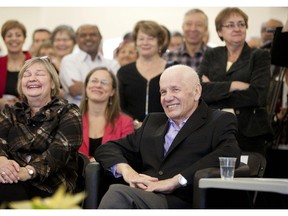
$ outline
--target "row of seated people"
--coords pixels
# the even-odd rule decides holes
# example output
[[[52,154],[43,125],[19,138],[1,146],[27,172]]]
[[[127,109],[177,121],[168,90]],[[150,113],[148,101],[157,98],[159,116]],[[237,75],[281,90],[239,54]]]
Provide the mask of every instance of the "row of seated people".
[[[68,165],[70,152],[73,156],[79,149],[86,154],[93,157],[95,149],[101,144],[113,139],[117,139],[133,132],[133,118],[120,113],[120,103],[130,97],[121,97],[121,93],[126,85],[124,77],[129,75],[134,81],[134,88],[126,89],[128,95],[137,95],[141,86],[135,77],[138,70],[145,79],[144,93],[145,97],[141,98],[143,105],[140,110],[143,116],[140,120],[140,124],[150,112],[164,112],[173,120],[181,115],[181,127],[187,119],[191,113],[183,119],[182,113],[172,112],[179,106],[186,112],[197,109],[191,103],[181,105],[181,97],[170,96],[167,92],[172,91],[171,95],[181,93],[182,88],[177,85],[161,89],[161,79],[164,70],[176,68],[179,74],[188,69],[181,64],[179,68],[171,65],[160,56],[164,53],[160,45],[165,44],[165,32],[161,26],[152,21],[139,21],[135,27],[134,32],[136,44],[139,49],[137,61],[120,68],[117,75],[120,84],[120,102],[118,98],[117,80],[115,73],[104,67],[93,68],[83,82],[75,79],[72,91],[81,90],[81,111],[75,110],[77,106],[53,97],[58,94],[59,88],[58,78],[52,76],[54,82],[47,80],[49,73],[53,74],[55,69],[47,68],[51,66],[47,58],[33,58],[25,63],[19,74],[18,91],[23,101],[15,104],[13,108],[6,106],[1,117],[3,123],[0,163],[0,179],[2,183],[16,183],[32,179],[44,181],[48,173]],[[267,136],[271,133],[270,127],[264,107],[266,102],[266,95],[269,83],[270,65],[269,53],[263,50],[257,49],[253,50],[245,43],[246,30],[248,26],[248,16],[238,8],[225,8],[216,18],[216,25],[219,37],[225,41],[227,46],[207,49],[197,71],[201,81],[202,87],[188,88],[183,90],[203,91],[201,103],[206,104],[216,109],[233,108],[238,119],[238,132],[237,139],[242,150],[257,151],[264,153]],[[92,52],[86,42],[89,38],[100,36],[96,26],[81,26],[78,40],[82,40],[83,50],[75,55],[71,54],[63,58],[62,63],[67,58],[67,65],[80,63],[72,60],[77,56],[90,55],[99,60],[95,46]],[[153,91],[149,95],[154,95],[161,110],[146,110],[148,100],[151,105],[150,97],[146,97],[147,83],[154,83]],[[52,142],[59,140],[55,148],[41,156],[36,153],[48,147],[41,144],[37,145],[43,139]],[[44,196],[51,195],[55,189],[36,182],[38,193]],[[198,9],[186,14],[187,19],[194,16],[205,21],[207,17]],[[68,169],[54,176],[55,184],[63,183],[63,176],[68,175]],[[8,154],[7,138],[16,139],[12,152]],[[8,160],[12,155],[16,156],[20,152],[24,152],[21,156],[21,163]],[[10,131],[10,118],[25,124],[16,124],[17,129]],[[83,132],[81,125],[75,126],[76,122],[83,117]],[[41,157],[50,165],[45,167],[39,162]],[[148,64],[148,56],[156,62],[154,66]],[[127,109],[123,108],[124,112],[136,119]],[[50,155],[56,151],[62,150],[63,154]],[[62,107],[72,107],[72,114]],[[230,32],[238,32],[239,37],[234,37]],[[204,21],[198,28],[207,28]],[[67,76],[60,70],[60,79]],[[30,148],[35,148],[33,154],[29,153]],[[65,110],[71,115],[65,118]],[[3,186],[4,190],[9,190],[8,186]],[[55,133],[55,129],[64,131]],[[32,160],[33,167],[28,164]],[[152,82],[155,76],[159,78]],[[83,145],[80,143],[83,135]],[[72,184],[68,190],[73,190]],[[203,47],[203,40],[199,42]],[[220,74],[215,75],[213,70]],[[65,91],[65,82],[62,83]],[[252,144],[247,146],[247,141]],[[161,97],[165,98],[163,103]]]
[[[116,76],[105,68],[99,68],[92,71],[87,78],[86,98],[82,100],[92,114],[82,115],[78,106],[58,97],[60,89],[57,72],[48,58],[39,57],[26,61],[19,75],[18,90],[22,100],[12,106],[6,105],[0,115],[1,126],[0,163],[0,204],[17,200],[29,200],[36,196],[45,197],[51,196],[60,185],[64,184],[69,192],[73,192],[76,186],[77,176],[77,154],[84,139],[82,126],[88,123],[90,117],[93,122],[97,121],[100,131],[105,124],[107,130],[115,137],[109,139],[117,139],[118,131],[122,128],[128,135],[123,139],[118,139],[120,143],[119,149],[103,149],[102,146],[110,147],[119,145],[116,141],[111,140],[99,146],[93,154],[101,163],[104,158],[115,161],[119,165],[115,168],[118,174],[123,176],[127,182],[141,188],[147,179],[157,184],[144,191],[148,202],[151,194],[150,190],[169,192],[179,189],[180,195],[175,194],[176,202],[169,203],[161,196],[156,195],[146,207],[151,208],[167,208],[171,205],[177,207],[189,207],[189,200],[178,200],[191,189],[187,186],[187,181],[192,182],[193,173],[200,168],[219,166],[218,157],[223,156],[237,157],[239,163],[241,151],[236,140],[237,126],[237,120],[233,114],[209,108],[201,98],[202,89],[198,75],[191,67],[180,65],[171,66],[162,73],[160,80],[161,103],[165,113],[156,113],[148,115],[140,129],[133,132],[132,118],[116,112],[119,108],[112,98],[116,96],[113,84],[116,80]],[[141,168],[144,174],[139,174],[134,170],[123,161],[126,156],[128,161],[143,161],[143,165],[147,163],[153,165],[148,173],[144,172],[145,168]],[[163,168],[164,175],[155,170],[161,163],[166,164]],[[103,102],[103,106],[92,106],[93,101]],[[161,159],[155,164],[155,156],[162,153]],[[109,119],[114,120],[115,125],[105,123]],[[191,166],[191,170],[183,171],[179,175],[180,170]],[[165,136],[165,142],[164,146],[157,141],[163,142]],[[167,182],[171,185],[165,190]],[[174,137],[176,142],[178,136],[177,144],[173,144]],[[186,160],[189,155],[192,160]],[[166,162],[161,162],[166,156]],[[105,86],[107,91],[104,90],[101,86]],[[102,139],[106,139],[105,132]],[[179,132],[179,137],[174,131]],[[105,115],[99,116],[99,112]],[[130,123],[130,127],[124,126]],[[119,133],[120,137],[124,133]],[[137,180],[143,182],[133,182]],[[122,205],[118,201],[114,202]]]

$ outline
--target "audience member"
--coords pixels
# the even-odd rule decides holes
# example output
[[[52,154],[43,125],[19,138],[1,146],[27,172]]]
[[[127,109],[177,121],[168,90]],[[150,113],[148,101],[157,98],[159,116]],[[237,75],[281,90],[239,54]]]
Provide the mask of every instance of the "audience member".
[[[56,53],[55,55],[55,50],[51,42],[52,41],[47,41],[40,45],[40,46],[37,52],[36,53],[36,57],[39,57],[48,56],[51,62],[54,64],[54,60]]]
[[[55,65],[57,64],[57,60],[55,51],[54,47],[51,42],[50,40],[49,40],[40,45],[40,46],[36,54],[36,57],[42,57],[47,56],[50,60],[51,62],[54,66],[58,74],[60,73]],[[60,98],[64,98],[64,95],[65,93],[61,85],[60,84],[60,89],[59,96]]]
[[[126,33],[125,33],[123,37],[123,41],[133,41],[133,37],[132,32],[128,32]]]
[[[252,151],[261,153],[265,155],[267,137],[271,138],[271,126],[269,122],[266,107],[266,102],[270,76],[270,57],[269,52],[261,49],[251,49],[246,42],[246,33],[248,26],[248,15],[239,8],[224,8],[216,17],[215,22],[217,33],[220,39],[225,42],[225,46],[217,47],[207,51],[199,68],[198,72],[202,80],[203,92],[203,98],[212,108],[229,109],[229,111],[234,112],[238,119],[239,131],[237,138],[240,146],[243,151]]]
[[[271,44],[273,39],[274,33],[277,27],[283,27],[283,23],[279,20],[273,19],[269,19],[269,20],[263,23],[261,27],[261,40],[262,42],[261,47],[262,49],[266,49],[270,50],[271,48]]]
[[[32,37],[32,44],[29,50],[29,52],[32,56],[36,56],[36,54],[38,50],[40,45],[46,41],[50,41],[51,33],[48,29],[43,28],[39,28],[39,29],[34,30]]]
[[[74,30],[71,26],[67,25],[58,25],[53,31],[51,37],[51,41],[53,45],[55,52],[55,57],[53,62],[55,66],[58,71],[60,70],[61,61],[64,56],[69,54],[72,53],[73,50],[76,43],[75,34]]]
[[[182,45],[175,51],[169,52],[164,54],[163,58],[169,61],[175,61],[179,63],[187,65],[191,67],[196,70],[202,60],[204,54],[208,47],[204,42],[204,38],[207,33],[208,29],[208,18],[206,14],[202,10],[198,9],[192,9],[185,13],[183,22],[182,26],[184,41]]]
[[[123,40],[116,49],[115,52],[115,58],[118,62],[120,66],[120,67],[125,65],[129,63],[135,62],[137,58],[138,57],[136,48],[135,43],[134,41],[127,40]]]
[[[26,60],[31,58],[30,53],[23,51],[23,47],[26,37],[26,29],[23,24],[16,20],[7,20],[2,26],[1,31],[1,35],[4,41],[5,45],[7,49],[7,55],[0,58],[0,108],[1,109],[7,104],[13,105],[18,99],[19,95],[16,89],[18,77],[19,72],[25,61]]]
[[[120,99],[122,111],[130,116],[134,119],[135,127],[136,128],[140,127],[143,120],[148,113],[153,112],[163,112],[160,102],[159,83],[160,76],[164,69],[172,65],[173,63],[169,63],[162,58],[161,59],[162,48],[166,41],[166,31],[157,23],[153,21],[138,21],[134,28],[133,36],[138,53],[138,57],[136,61],[120,68],[117,74],[119,82]]]
[[[68,192],[73,192],[76,186],[77,172],[77,155],[82,139],[81,116],[79,109],[76,105],[68,104],[66,100],[59,99],[57,96],[59,91],[59,82],[57,73],[53,65],[50,63],[48,58],[36,57],[26,61],[19,74],[17,89],[23,101],[17,103],[13,106],[6,105],[0,115],[0,203],[19,200],[29,200],[36,196],[41,197],[51,196],[56,191],[60,185],[65,185]]]
[[[170,41],[168,49],[169,53],[170,51],[174,51],[176,50],[182,45],[184,41],[183,36],[180,32],[176,31],[175,31],[171,33]]]
[[[161,103],[165,113],[152,113],[146,117],[140,129],[123,139],[109,142],[99,147],[94,155],[106,171],[111,171],[115,177],[122,177],[128,185],[112,184],[101,201],[99,208],[105,209],[120,208],[155,208],[159,209],[166,208],[192,208],[194,173],[199,170],[210,167],[219,167],[219,156],[237,157],[238,167],[241,151],[235,138],[237,131],[237,120],[233,114],[208,108],[204,101],[200,99],[201,93],[201,85],[197,74],[191,67],[184,65],[176,65],[168,68],[162,73],[160,80]]]
[[[97,67],[90,72],[87,76],[84,83],[84,89],[80,108],[82,113],[83,135],[83,141],[79,151],[90,157],[90,161],[95,161],[94,157],[94,153],[97,147],[108,141],[121,138],[134,131],[133,122],[132,118],[121,113],[120,110],[119,94],[118,89],[118,82],[116,77],[113,72],[104,67]]]
[[[88,73],[94,68],[98,66],[103,66],[107,67],[112,70],[115,74],[119,68],[119,65],[117,61],[111,60],[104,58],[102,54],[98,52],[100,44],[102,40],[102,36],[97,26],[95,25],[86,24],[79,27],[76,32],[76,41],[78,46],[80,50],[76,53],[72,53],[67,55],[62,59],[59,74],[61,83],[65,92],[65,98],[67,98],[69,102],[74,103],[80,105],[82,93],[83,93],[83,83]]]

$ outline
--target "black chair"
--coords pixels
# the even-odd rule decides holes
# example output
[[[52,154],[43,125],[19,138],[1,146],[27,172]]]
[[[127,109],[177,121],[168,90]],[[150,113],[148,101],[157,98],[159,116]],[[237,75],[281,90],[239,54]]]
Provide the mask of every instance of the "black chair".
[[[97,162],[92,162],[87,165],[85,171],[85,181],[87,197],[84,204],[84,209],[97,209],[102,197],[107,190],[110,182],[105,174],[103,169],[101,165]],[[241,163],[239,167],[235,171],[235,177],[263,177],[266,165],[266,159],[261,155],[257,153],[245,153],[244,151],[243,155],[248,155],[248,164]],[[205,169],[199,170],[195,173],[194,182],[194,188],[193,195],[194,199],[193,204],[194,208],[206,208],[207,204],[206,200],[209,194],[206,190],[200,189],[198,186],[199,180],[202,178],[209,178],[220,177],[220,168],[207,168]],[[247,199],[247,193],[245,199],[249,201],[249,203],[254,202]],[[217,196],[219,197],[219,193]]]
[[[244,191],[232,190],[210,189],[205,189],[199,188],[199,180],[202,178],[220,178],[220,168],[208,168],[206,169],[200,170],[195,173],[193,190],[193,207],[196,208],[254,208],[258,192]],[[241,156],[248,156],[247,165],[241,162],[239,167],[235,171],[235,177],[256,177],[263,178],[266,166],[266,158],[262,155],[258,153],[254,152],[243,152]],[[226,200],[225,197],[229,197]],[[221,194],[221,196],[218,195]]]
[[[97,209],[103,195],[107,188],[103,186],[104,184],[104,171],[101,165],[97,162],[92,162],[88,164],[87,165],[85,169],[85,190],[87,194],[83,207],[85,209]]]
[[[89,158],[87,156],[80,152],[78,152],[78,173],[77,171],[78,176],[76,184],[76,190],[75,188],[74,193],[78,193],[84,191],[85,191],[85,169],[86,167],[90,162]],[[86,200],[83,200],[83,201],[80,205],[83,209],[85,201]]]

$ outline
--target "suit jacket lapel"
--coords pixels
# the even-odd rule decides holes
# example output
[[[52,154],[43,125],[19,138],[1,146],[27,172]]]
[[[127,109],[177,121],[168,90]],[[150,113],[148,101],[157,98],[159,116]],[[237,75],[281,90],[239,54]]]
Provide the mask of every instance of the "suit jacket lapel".
[[[164,151],[165,134],[167,133],[168,128],[169,124],[167,120],[166,123],[157,128],[157,130],[155,132],[155,140],[156,146],[155,144],[156,148],[155,151],[156,151],[158,156],[160,159],[161,160],[163,159]]]
[[[246,43],[245,44],[241,53],[238,60],[233,64],[232,65],[230,69],[229,69],[227,73],[233,73],[235,71],[239,71],[241,68],[246,66],[249,62],[250,54],[249,55],[250,49]]]

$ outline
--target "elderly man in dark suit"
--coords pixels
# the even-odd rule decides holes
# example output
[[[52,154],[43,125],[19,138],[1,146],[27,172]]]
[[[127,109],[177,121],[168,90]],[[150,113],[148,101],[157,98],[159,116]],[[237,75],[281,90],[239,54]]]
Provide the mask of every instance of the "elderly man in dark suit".
[[[141,128],[125,138],[103,144],[95,151],[95,158],[102,166],[116,177],[122,177],[128,185],[112,184],[102,199],[99,208],[169,208],[192,208],[192,192],[194,175],[197,170],[210,167],[219,167],[219,156],[236,157],[239,164],[241,152],[235,137],[237,132],[237,121],[235,116],[231,113],[210,109],[200,98],[202,89],[197,73],[190,67],[183,65],[175,65],[166,69],[161,76],[160,83],[161,103],[165,113],[152,113],[146,117]]]

